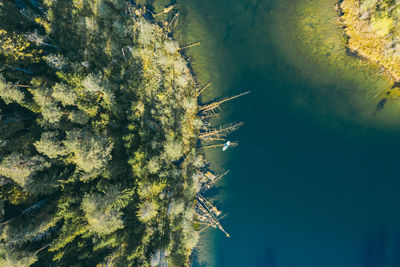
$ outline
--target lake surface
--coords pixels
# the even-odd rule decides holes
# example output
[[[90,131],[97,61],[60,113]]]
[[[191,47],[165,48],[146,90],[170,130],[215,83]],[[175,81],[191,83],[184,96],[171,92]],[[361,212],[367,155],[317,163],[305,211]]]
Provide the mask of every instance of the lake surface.
[[[212,82],[212,89],[204,95],[203,102],[215,97],[251,90],[252,94],[224,106],[223,121],[244,121],[245,125],[229,139],[241,141],[238,147],[223,153],[219,151],[207,151],[211,163],[217,170],[230,169],[230,173],[216,191],[216,205],[229,215],[223,220],[223,225],[232,236],[228,240],[222,232],[212,229],[205,232],[195,258],[194,266],[341,267],[387,267],[400,266],[400,115],[399,100],[387,100],[383,108],[377,107],[384,97],[383,91],[391,87],[391,81],[379,74],[380,68],[347,55],[345,51],[342,30],[338,25],[333,0],[186,0],[177,2],[182,13],[177,31],[182,45],[201,40],[201,46],[187,50],[200,83]]]

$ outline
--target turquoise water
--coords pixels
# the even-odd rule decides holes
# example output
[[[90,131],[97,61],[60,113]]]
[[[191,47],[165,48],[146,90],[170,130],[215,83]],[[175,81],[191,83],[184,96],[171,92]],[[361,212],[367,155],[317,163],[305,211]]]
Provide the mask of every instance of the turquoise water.
[[[335,1],[329,0],[270,1],[266,0],[186,0],[177,2],[182,13],[177,33],[187,35],[179,38],[183,44],[201,40],[201,45],[186,52],[192,59],[194,71],[199,74],[199,81],[204,84],[211,80],[213,86],[203,100],[222,95],[230,95],[242,91],[251,90],[252,94],[223,107],[226,120],[245,121],[245,126],[229,138],[240,141],[240,146],[227,152],[209,152],[212,163],[222,169],[230,169],[231,173],[217,189],[216,205],[229,214],[222,223],[231,236],[228,240],[222,233],[212,229],[204,234],[194,265],[215,266],[318,267],[385,267],[400,266],[400,156],[400,112],[398,100],[388,100],[382,110],[376,106],[385,97],[381,92],[391,87],[391,81],[377,74],[380,68],[346,55],[340,27],[337,23],[334,7]]]

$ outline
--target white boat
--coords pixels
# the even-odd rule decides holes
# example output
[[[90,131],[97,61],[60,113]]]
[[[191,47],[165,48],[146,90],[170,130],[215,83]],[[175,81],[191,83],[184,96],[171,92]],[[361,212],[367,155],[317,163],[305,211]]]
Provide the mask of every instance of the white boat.
[[[229,146],[231,142],[229,141],[227,141],[223,147],[222,150],[225,151]]]

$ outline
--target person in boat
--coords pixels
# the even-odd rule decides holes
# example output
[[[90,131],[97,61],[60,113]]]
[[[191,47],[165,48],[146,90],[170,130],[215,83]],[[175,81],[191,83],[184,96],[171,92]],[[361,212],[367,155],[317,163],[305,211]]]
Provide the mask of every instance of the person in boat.
[[[222,149],[223,151],[227,150],[228,146],[229,148],[230,142],[231,141],[227,141],[223,147]]]

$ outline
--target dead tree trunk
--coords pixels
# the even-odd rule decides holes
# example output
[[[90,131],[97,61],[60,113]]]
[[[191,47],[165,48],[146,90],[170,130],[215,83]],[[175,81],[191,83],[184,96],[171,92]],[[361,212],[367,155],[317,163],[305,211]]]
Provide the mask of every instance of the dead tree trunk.
[[[197,97],[199,97],[201,93],[211,85],[211,83],[209,83],[206,85],[201,89],[197,92]]]
[[[178,49],[178,51],[180,51],[184,49],[190,48],[195,46],[200,45],[200,42],[196,42],[196,43],[191,44],[184,47]]]
[[[201,112],[205,112],[215,110],[217,108],[219,108],[222,103],[238,98],[247,94],[251,92],[249,91],[247,92],[246,92],[230,97],[220,100],[201,107],[200,110]]]
[[[223,137],[236,130],[243,125],[243,122],[239,122],[241,123],[235,123],[222,126],[218,129],[214,129],[204,132],[199,135],[199,138],[203,140],[214,140],[219,139],[222,137]]]

